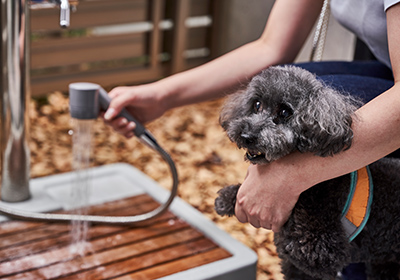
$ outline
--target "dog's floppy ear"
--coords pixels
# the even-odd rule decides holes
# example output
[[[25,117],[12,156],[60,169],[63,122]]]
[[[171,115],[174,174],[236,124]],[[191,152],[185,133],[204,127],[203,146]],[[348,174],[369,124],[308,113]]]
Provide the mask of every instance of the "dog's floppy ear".
[[[298,139],[297,148],[300,152],[311,152],[319,156],[330,156],[347,149],[352,145],[353,133],[351,126],[353,122],[354,113],[358,106],[360,106],[360,102],[350,96],[342,95],[333,89],[323,85],[314,93],[307,95],[310,97],[300,101],[304,104],[299,105],[300,111],[295,114],[295,119]]]
[[[222,108],[220,113],[219,122],[221,126],[224,130],[228,130],[229,125],[235,120],[241,118],[245,114],[244,111],[246,100],[245,90],[244,89],[240,89],[235,93],[230,95],[225,102]],[[241,108],[244,110],[239,110],[236,108]]]

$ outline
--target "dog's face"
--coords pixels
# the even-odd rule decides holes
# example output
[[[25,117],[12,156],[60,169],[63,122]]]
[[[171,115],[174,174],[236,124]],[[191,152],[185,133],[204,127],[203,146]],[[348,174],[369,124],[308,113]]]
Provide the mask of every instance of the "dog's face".
[[[320,156],[332,155],[350,147],[353,134],[351,129],[352,115],[359,104],[348,96],[341,95],[332,89],[324,85],[310,73],[302,69],[291,66],[284,67],[270,67],[253,78],[244,92],[237,93],[230,97],[221,112],[220,121],[228,136],[239,147],[247,150],[246,159],[255,164],[266,163],[277,159],[297,150],[301,152],[312,152]]]

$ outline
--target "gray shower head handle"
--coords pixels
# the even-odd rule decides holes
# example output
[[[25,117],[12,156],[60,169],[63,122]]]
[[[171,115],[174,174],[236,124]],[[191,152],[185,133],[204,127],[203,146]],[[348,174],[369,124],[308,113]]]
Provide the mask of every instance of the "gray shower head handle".
[[[110,105],[111,99],[106,90],[104,90],[101,86],[97,84],[84,82],[78,83],[73,83],[69,85],[70,111],[72,118],[81,119],[97,119],[100,109],[106,111]],[[137,125],[133,131],[136,136],[140,138],[146,131],[143,125],[137,120],[124,108],[118,116],[126,118],[129,122],[133,122]]]

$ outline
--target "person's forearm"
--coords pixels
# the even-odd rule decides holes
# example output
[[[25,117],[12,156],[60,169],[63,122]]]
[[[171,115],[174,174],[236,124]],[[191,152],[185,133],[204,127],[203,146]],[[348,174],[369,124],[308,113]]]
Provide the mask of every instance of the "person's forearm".
[[[206,64],[193,69],[170,76],[158,82],[161,88],[165,89],[166,99],[166,103],[171,98],[171,105],[166,106],[171,108],[204,101],[221,97],[235,90],[241,85],[245,84],[251,77],[263,69],[278,62],[274,59],[275,55],[271,52],[265,44],[258,40],[247,44],[229,53]]]
[[[158,82],[159,88],[163,89],[162,99],[166,108],[171,108],[217,98],[232,92],[240,86],[246,84],[249,80],[253,76],[262,70],[272,65],[293,62],[312,28],[322,6],[322,1],[308,0],[280,0],[275,3],[264,31],[260,38],[214,60],[199,67],[180,73],[171,76]]]
[[[358,110],[356,114],[358,119],[353,123],[354,137],[351,148],[331,157],[322,158],[311,154],[303,154],[295,153],[285,158],[279,163],[287,166],[294,172],[299,184],[293,184],[294,192],[298,194],[310,187],[320,182],[340,176],[356,170],[373,162],[400,148],[400,85],[397,85],[379,96]]]

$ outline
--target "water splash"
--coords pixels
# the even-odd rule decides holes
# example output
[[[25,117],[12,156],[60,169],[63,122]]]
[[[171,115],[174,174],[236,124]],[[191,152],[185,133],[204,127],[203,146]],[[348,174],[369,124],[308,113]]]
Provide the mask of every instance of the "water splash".
[[[89,168],[90,167],[92,151],[92,134],[93,120],[86,120],[72,119],[74,130],[69,132],[72,137],[72,153],[73,157],[72,162],[72,166],[74,173],[70,196],[70,209],[73,209],[73,213],[79,215],[87,215],[91,188],[91,176]],[[83,255],[88,249],[88,242],[86,242],[88,238],[89,222],[76,220],[71,222],[71,230],[72,244],[70,248],[71,254],[76,255]]]

